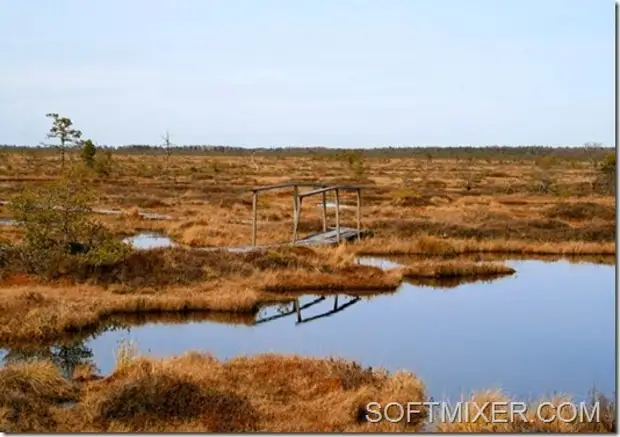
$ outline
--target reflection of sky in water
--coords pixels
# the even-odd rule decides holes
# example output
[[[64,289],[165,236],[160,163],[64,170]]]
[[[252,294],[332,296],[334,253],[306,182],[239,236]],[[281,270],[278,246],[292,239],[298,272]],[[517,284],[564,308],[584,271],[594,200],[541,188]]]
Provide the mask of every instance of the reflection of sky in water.
[[[178,355],[188,350],[202,350],[223,358],[267,352],[288,353],[317,356],[338,356],[355,360],[366,366],[411,370],[421,377],[434,397],[456,397],[473,389],[501,388],[516,396],[525,397],[564,391],[582,399],[593,386],[610,395],[615,386],[615,266],[560,262],[518,261],[509,263],[518,270],[516,275],[489,283],[463,285],[450,289],[435,289],[404,284],[398,293],[361,300],[333,315],[297,325],[296,313],[254,326],[199,322],[183,324],[150,324],[125,331],[109,332],[89,342],[101,371],[106,373],[112,370],[119,341],[126,338],[135,340],[141,351],[154,356]],[[333,310],[335,297],[331,296],[301,311],[304,319]],[[259,313],[259,319],[279,314],[275,307]],[[338,303],[342,306],[352,298],[341,296]],[[300,303],[308,303],[316,297],[305,296]]]
[[[134,236],[122,240],[131,245],[136,249],[151,249],[155,248],[168,247],[174,244],[170,238],[158,233],[140,233]]]
[[[318,298],[304,295],[300,300],[302,323],[298,324],[294,304],[286,304],[265,308],[257,316],[257,320],[267,320],[254,326],[233,325],[211,322],[193,322],[185,324],[151,324],[124,330],[107,332],[88,342],[102,373],[109,373],[114,365],[116,349],[122,339],[134,339],[144,353],[157,356],[177,355],[189,350],[202,350],[223,358],[267,352],[290,353],[323,357],[338,356],[355,360],[366,366],[411,370],[422,378],[435,398],[456,397],[473,389],[501,388],[518,397],[536,397],[556,391],[573,394],[581,399],[594,387],[610,395],[615,386],[615,266],[561,262],[517,261],[509,263],[517,269],[517,275],[488,283],[465,284],[452,289],[435,289],[404,284],[398,293],[357,300],[348,296]],[[395,267],[394,263],[382,263],[383,268]],[[374,263],[367,257],[362,263]],[[65,361],[59,353],[58,360]]]
[[[359,257],[357,263],[361,265],[366,265],[375,266],[380,268],[384,270],[387,270],[396,268],[403,267],[403,264],[393,261],[389,259],[377,257]]]

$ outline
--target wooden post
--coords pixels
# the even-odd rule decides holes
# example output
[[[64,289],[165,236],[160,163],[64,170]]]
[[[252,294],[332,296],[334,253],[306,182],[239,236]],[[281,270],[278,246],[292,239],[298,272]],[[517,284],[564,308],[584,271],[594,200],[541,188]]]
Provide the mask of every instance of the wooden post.
[[[358,188],[356,191],[357,203],[356,220],[357,218],[357,237],[358,243],[361,239],[361,189]]]
[[[295,186],[293,186],[293,231],[292,242],[294,246],[296,244],[297,236],[298,211],[298,188],[295,184]]]
[[[338,307],[338,295],[336,295],[334,301],[334,311],[336,311]]]
[[[253,210],[252,229],[252,247],[256,246],[257,221],[257,208],[258,192],[254,190],[253,195],[253,199],[252,206]]]
[[[323,192],[322,194],[322,198],[323,218],[323,230],[324,232],[327,231],[327,216],[326,197],[326,192]]]
[[[337,242],[339,245],[340,241],[340,218],[339,209],[340,205],[339,196],[339,190],[335,188],[336,212],[336,230]]]
[[[294,219],[293,243],[293,245],[296,244],[297,237],[298,233],[298,227],[300,219],[300,215],[302,206],[303,197],[297,197],[296,204],[296,213]]]

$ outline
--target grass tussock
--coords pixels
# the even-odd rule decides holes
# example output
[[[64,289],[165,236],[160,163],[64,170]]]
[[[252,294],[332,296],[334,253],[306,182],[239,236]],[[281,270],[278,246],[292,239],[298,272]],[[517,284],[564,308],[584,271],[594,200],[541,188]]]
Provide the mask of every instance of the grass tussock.
[[[51,362],[32,362],[28,363],[7,365],[0,372],[0,429],[5,432],[45,432],[56,428],[59,424],[55,413],[61,403],[77,400],[78,391],[70,382],[63,378],[57,368]]]
[[[40,362],[11,365],[0,370],[0,426],[2,430],[17,432],[359,432],[414,432],[426,429],[429,412],[425,410],[397,423],[384,420],[373,424],[367,418],[369,402],[376,402],[384,406],[390,403],[424,402],[429,400],[423,382],[410,372],[388,373],[379,369],[364,368],[353,362],[339,359],[321,359],[269,354],[220,361],[209,355],[191,352],[180,356],[161,360],[141,356],[124,351],[118,354],[124,356],[110,376],[100,377],[84,369],[81,376],[70,381],[63,379],[53,364]],[[443,433],[599,432],[616,432],[616,405],[601,395],[593,396],[590,407],[599,402],[599,421],[561,420],[570,418],[571,410],[556,408],[570,398],[558,396],[529,404],[524,417],[492,410],[492,403],[511,402],[511,398],[499,391],[486,390],[475,393],[464,403],[459,421],[442,421],[436,414],[430,429]],[[61,406],[62,401],[73,401],[71,409]]]
[[[363,368],[354,363],[338,359],[316,359],[293,356],[264,355],[238,358],[222,362],[207,355],[189,353],[179,357],[163,360],[157,360],[141,357],[125,362],[106,378],[84,378],[79,384],[79,398],[74,408],[56,411],[55,421],[40,424],[38,430],[50,432],[125,432],[239,432],[246,431],[279,432],[348,432],[415,431],[420,429],[425,418],[422,413],[417,422],[394,424],[387,422],[375,425],[365,419],[365,407],[370,401],[389,402],[422,401],[426,399],[424,384],[411,373],[401,372],[391,375],[383,371]],[[329,414],[325,414],[325,405],[329,405]],[[1,425],[7,426],[4,418]]]
[[[399,286],[403,276],[392,272],[385,272],[379,268],[370,266],[351,266],[341,268],[335,273],[319,273],[309,274],[301,272],[287,272],[276,274],[266,278],[263,290],[267,292],[332,292],[370,292],[393,291]]]
[[[403,269],[403,276],[408,279],[421,278],[434,278],[439,279],[472,277],[477,278],[494,277],[514,274],[515,270],[508,266],[498,263],[478,263],[470,261],[457,261],[453,260],[447,261],[439,261],[429,260],[415,263]]]
[[[602,204],[594,202],[564,202],[552,206],[545,210],[545,217],[552,219],[561,219],[566,220],[581,221],[594,218],[611,221],[615,220],[616,214],[615,208],[611,205]]]

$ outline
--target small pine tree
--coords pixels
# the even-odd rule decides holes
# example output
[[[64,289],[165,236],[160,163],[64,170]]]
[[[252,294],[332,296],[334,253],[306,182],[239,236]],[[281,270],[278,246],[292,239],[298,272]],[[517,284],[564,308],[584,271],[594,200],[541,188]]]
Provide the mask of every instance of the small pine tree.
[[[81,154],[81,158],[85,165],[89,168],[93,168],[95,161],[95,156],[97,152],[97,149],[92,140],[88,139],[88,140],[83,141],[82,145]]]
[[[53,124],[47,136],[49,138],[58,138],[60,143],[57,147],[59,148],[61,156],[61,169],[64,170],[65,158],[65,153],[67,148],[76,145],[81,137],[82,134],[80,130],[72,128],[73,122],[68,117],[63,117],[56,113],[48,113],[46,116],[53,119]]]

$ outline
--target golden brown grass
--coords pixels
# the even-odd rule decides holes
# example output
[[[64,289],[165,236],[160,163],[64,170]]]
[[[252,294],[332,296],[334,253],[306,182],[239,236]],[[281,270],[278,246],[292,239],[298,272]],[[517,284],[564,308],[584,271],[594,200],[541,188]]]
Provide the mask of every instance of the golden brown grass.
[[[5,432],[38,432],[44,430],[53,430],[59,424],[55,413],[62,402],[77,400],[78,390],[67,380],[63,378],[56,367],[51,362],[32,362],[5,366],[0,372],[0,428]]]
[[[121,314],[135,314],[155,312],[176,312],[181,313],[193,310],[252,313],[256,311],[263,297],[274,301],[279,296],[263,296],[247,282],[229,283],[217,281],[209,284],[189,287],[175,287],[158,290],[143,289],[138,291],[119,294],[98,286],[79,285],[67,286],[33,285],[8,287],[3,289],[0,298],[0,319],[2,323],[0,330],[0,343],[5,344],[51,341],[64,335],[68,332],[80,331],[86,328],[98,326],[110,316]],[[19,319],[14,314],[23,314]]]
[[[89,183],[97,192],[96,207],[123,210],[126,214],[101,218],[121,234],[139,229],[163,229],[182,243],[195,246],[243,245],[251,243],[251,187],[293,180],[333,183],[360,183],[364,185],[362,226],[375,230],[382,241],[392,239],[404,240],[427,235],[487,244],[483,240],[509,241],[511,245],[521,246],[542,243],[599,243],[608,246],[615,241],[615,197],[595,189],[597,172],[588,161],[517,159],[513,160],[481,159],[364,158],[363,175],[352,174],[345,160],[322,157],[255,157],[256,167],[244,156],[174,156],[167,165],[161,155],[127,155],[119,153],[115,155],[113,175],[93,178]],[[0,192],[8,198],[27,185],[48,183],[58,172],[58,160],[54,153],[37,153],[35,166],[32,157],[6,153],[0,167]],[[291,189],[261,193],[259,200],[258,243],[265,244],[290,240],[292,232],[292,208]],[[304,203],[300,227],[303,234],[321,229],[321,214],[317,199],[308,198]],[[153,221],[135,216],[136,209],[172,215],[172,221]],[[344,225],[355,225],[354,210],[343,209],[341,214]],[[349,193],[342,193],[342,203],[355,203]],[[334,225],[334,209],[328,209],[329,222]],[[7,208],[0,205],[0,216],[7,216]],[[0,236],[11,231],[0,227]]]
[[[587,263],[592,264],[615,265],[616,259],[616,255],[573,255],[551,254],[534,254],[522,253],[518,254],[512,253],[484,252],[475,252],[471,253],[444,255],[439,256],[415,254],[401,255],[383,255],[388,259],[403,264],[410,264],[427,260],[452,260],[480,262],[503,262],[508,260],[519,261],[538,261],[548,263],[564,261],[574,264],[580,264]]]
[[[457,278],[470,277],[477,278],[494,277],[513,274],[515,270],[508,266],[497,263],[480,263],[450,260],[452,261],[434,261],[430,260],[416,263],[408,267],[403,269],[402,275],[406,278]]]
[[[404,240],[394,238],[390,239],[384,239],[378,238],[365,240],[352,246],[353,250],[359,255],[423,255],[449,257],[458,255],[477,254],[495,254],[536,255],[587,256],[600,255],[608,255],[615,256],[616,250],[614,242],[570,242],[556,243],[517,241],[494,240],[450,239],[440,238],[433,236],[421,236],[421,237]]]
[[[384,406],[393,401],[405,406],[408,402],[424,402],[429,400],[423,382],[410,372],[388,373],[379,369],[366,369],[353,362],[337,359],[320,359],[268,354],[220,361],[209,355],[192,352],[162,360],[139,356],[132,344],[120,347],[115,371],[107,377],[98,377],[88,365],[78,370],[71,381],[65,380],[51,363],[41,362],[11,365],[0,370],[0,428],[7,431],[20,432],[371,432],[407,432],[424,430],[428,416],[427,409],[395,424],[385,420],[373,424],[366,417],[368,404],[375,401]],[[506,423],[490,423],[477,413],[474,403],[483,408],[486,402],[510,402],[510,398],[499,391],[480,391],[466,399],[470,415],[463,414],[458,423],[435,420],[433,425],[438,432],[615,432],[615,405],[599,396],[601,421],[588,423],[576,421],[567,423],[557,419],[546,422],[540,418],[552,419],[551,414],[566,417],[569,410],[558,411],[552,406],[542,406],[541,401],[530,404],[524,422],[519,416],[505,417]],[[557,397],[549,400],[556,407],[569,398]],[[493,416],[490,405],[482,409],[488,418]],[[74,402],[70,407],[62,406],[65,401]]]
[[[364,420],[364,406],[373,399],[382,402],[416,400],[421,401],[426,398],[424,386],[413,374],[401,372],[391,376],[382,371],[364,369],[354,363],[341,360],[326,360],[286,356],[264,355],[221,362],[207,355],[189,353],[176,358],[158,360],[128,355],[118,362],[116,370],[104,379],[81,377],[71,385],[68,381],[59,382],[60,374],[46,376],[53,395],[67,392],[68,388],[79,388],[77,403],[72,409],[53,407],[54,398],[45,391],[31,392],[31,400],[48,405],[49,420],[41,421],[36,410],[28,410],[19,422],[11,419],[10,411],[0,418],[0,427],[17,431],[73,432],[77,431],[108,432],[254,431],[289,432],[405,431],[419,429],[422,423],[402,424],[370,424]],[[13,368],[0,369],[0,385],[12,377]],[[35,376],[31,371],[23,371],[22,379],[29,384],[28,374]],[[44,368],[51,371],[51,364]]]
[[[376,267],[353,264],[356,258],[342,245],[338,248],[322,248],[317,250],[301,247],[284,248],[239,254],[195,251],[184,249],[160,249],[134,255],[133,261],[125,261],[118,266],[102,266],[86,273],[80,270],[67,274],[71,282],[62,280],[40,284],[37,279],[21,275],[14,275],[5,279],[0,297],[0,343],[9,344],[50,341],[62,338],[68,333],[83,332],[94,329],[107,321],[123,315],[138,317],[142,314],[162,313],[215,312],[247,314],[250,318],[264,305],[276,302],[288,302],[295,298],[295,293],[328,293],[369,294],[395,291],[404,278],[434,279],[478,278],[512,274],[513,270],[500,264],[488,263],[458,262],[454,260],[415,262],[404,269],[384,271]],[[18,313],[22,315],[19,319],[13,316]],[[79,283],[80,279],[90,283]]]

